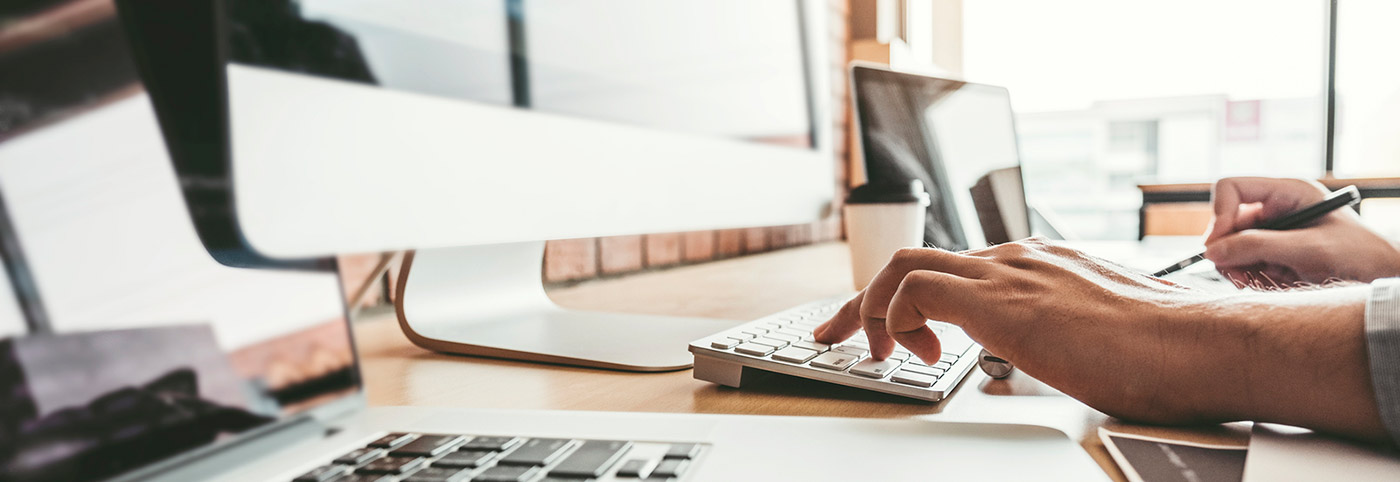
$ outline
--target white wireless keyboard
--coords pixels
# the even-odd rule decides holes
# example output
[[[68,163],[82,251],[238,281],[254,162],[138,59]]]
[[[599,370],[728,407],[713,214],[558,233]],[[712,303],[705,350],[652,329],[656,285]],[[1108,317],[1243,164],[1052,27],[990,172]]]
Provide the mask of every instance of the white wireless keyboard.
[[[921,360],[899,346],[887,361],[872,360],[864,332],[859,332],[848,341],[835,345],[826,345],[813,341],[812,330],[830,318],[849,297],[844,297],[805,304],[753,321],[691,343],[689,349],[694,356],[694,376],[698,379],[737,388],[742,385],[746,372],[757,370],[780,373],[929,401],[941,401],[974,367],[981,347],[966,336],[959,327],[931,320],[929,325],[939,337],[944,352],[939,360]]]

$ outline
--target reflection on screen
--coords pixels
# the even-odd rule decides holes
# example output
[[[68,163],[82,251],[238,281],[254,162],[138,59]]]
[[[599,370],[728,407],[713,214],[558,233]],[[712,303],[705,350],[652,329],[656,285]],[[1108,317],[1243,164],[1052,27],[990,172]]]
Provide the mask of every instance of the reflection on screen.
[[[676,131],[811,148],[812,144],[798,6],[796,1],[756,2],[745,0],[543,0],[521,1],[481,0],[423,3],[388,0],[229,0],[229,49],[232,62],[376,85],[391,89],[469,101],[526,107],[536,110]]]
[[[335,270],[257,270],[226,267],[212,259],[196,235],[150,104],[143,92],[109,6],[102,2],[51,1],[26,1],[24,8],[0,9],[0,38],[11,29],[26,29],[32,35],[0,52],[0,101],[7,107],[0,121],[0,188],[15,228],[0,235],[20,243],[50,319],[49,334],[32,333],[7,310],[0,320],[0,427],[0,480],[92,480],[109,477],[264,426],[356,392],[359,382]],[[0,307],[15,305],[7,289]],[[93,9],[67,8],[74,2]]]
[[[1019,166],[1019,160],[1009,96],[1004,88],[858,67],[855,71],[857,104],[862,133],[862,144],[868,180],[904,183],[918,178],[929,190],[933,202],[927,212],[925,242],[952,251],[986,246],[970,190],[981,178],[994,170]]]

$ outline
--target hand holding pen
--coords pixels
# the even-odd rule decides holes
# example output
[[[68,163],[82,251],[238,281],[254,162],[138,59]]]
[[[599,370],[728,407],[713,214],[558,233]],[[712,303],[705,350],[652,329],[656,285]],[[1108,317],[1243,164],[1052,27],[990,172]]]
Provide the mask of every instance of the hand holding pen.
[[[1400,248],[1364,227],[1355,211],[1341,208],[1355,204],[1359,199],[1353,187],[1330,194],[1318,183],[1294,179],[1252,178],[1228,178],[1217,182],[1213,192],[1214,221],[1207,239],[1204,258],[1212,260],[1221,272],[1236,279],[1266,279],[1281,285],[1303,282],[1319,283],[1331,279],[1369,281],[1382,277],[1400,275]]]

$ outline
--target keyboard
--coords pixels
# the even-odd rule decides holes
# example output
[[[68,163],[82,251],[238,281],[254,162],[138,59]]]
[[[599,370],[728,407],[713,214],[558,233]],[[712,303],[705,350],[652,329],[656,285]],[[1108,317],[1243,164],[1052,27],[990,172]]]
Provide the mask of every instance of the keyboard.
[[[710,449],[707,443],[669,443],[504,436],[481,436],[446,434],[388,433],[362,447],[350,451],[296,478],[295,482],[522,482],[645,480],[679,480]]]
[[[740,389],[747,374],[757,370],[780,373],[927,401],[941,401],[975,366],[981,348],[954,325],[931,320],[928,324],[941,340],[943,355],[937,360],[922,360],[899,346],[888,360],[876,361],[870,357],[868,343],[863,330],[845,342],[834,345],[816,343],[811,331],[830,318],[848,300],[849,296],[801,305],[692,342],[688,348],[694,356],[694,378]]]

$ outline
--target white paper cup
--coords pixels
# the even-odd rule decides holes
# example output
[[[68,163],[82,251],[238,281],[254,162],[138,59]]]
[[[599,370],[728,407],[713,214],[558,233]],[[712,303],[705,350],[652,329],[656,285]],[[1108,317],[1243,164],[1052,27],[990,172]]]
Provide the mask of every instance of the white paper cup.
[[[853,191],[844,208],[844,215],[852,265],[853,284],[856,290],[864,289],[888,262],[896,251],[902,248],[923,246],[926,211],[929,201],[921,183],[916,180],[910,184],[897,187],[864,185]]]

